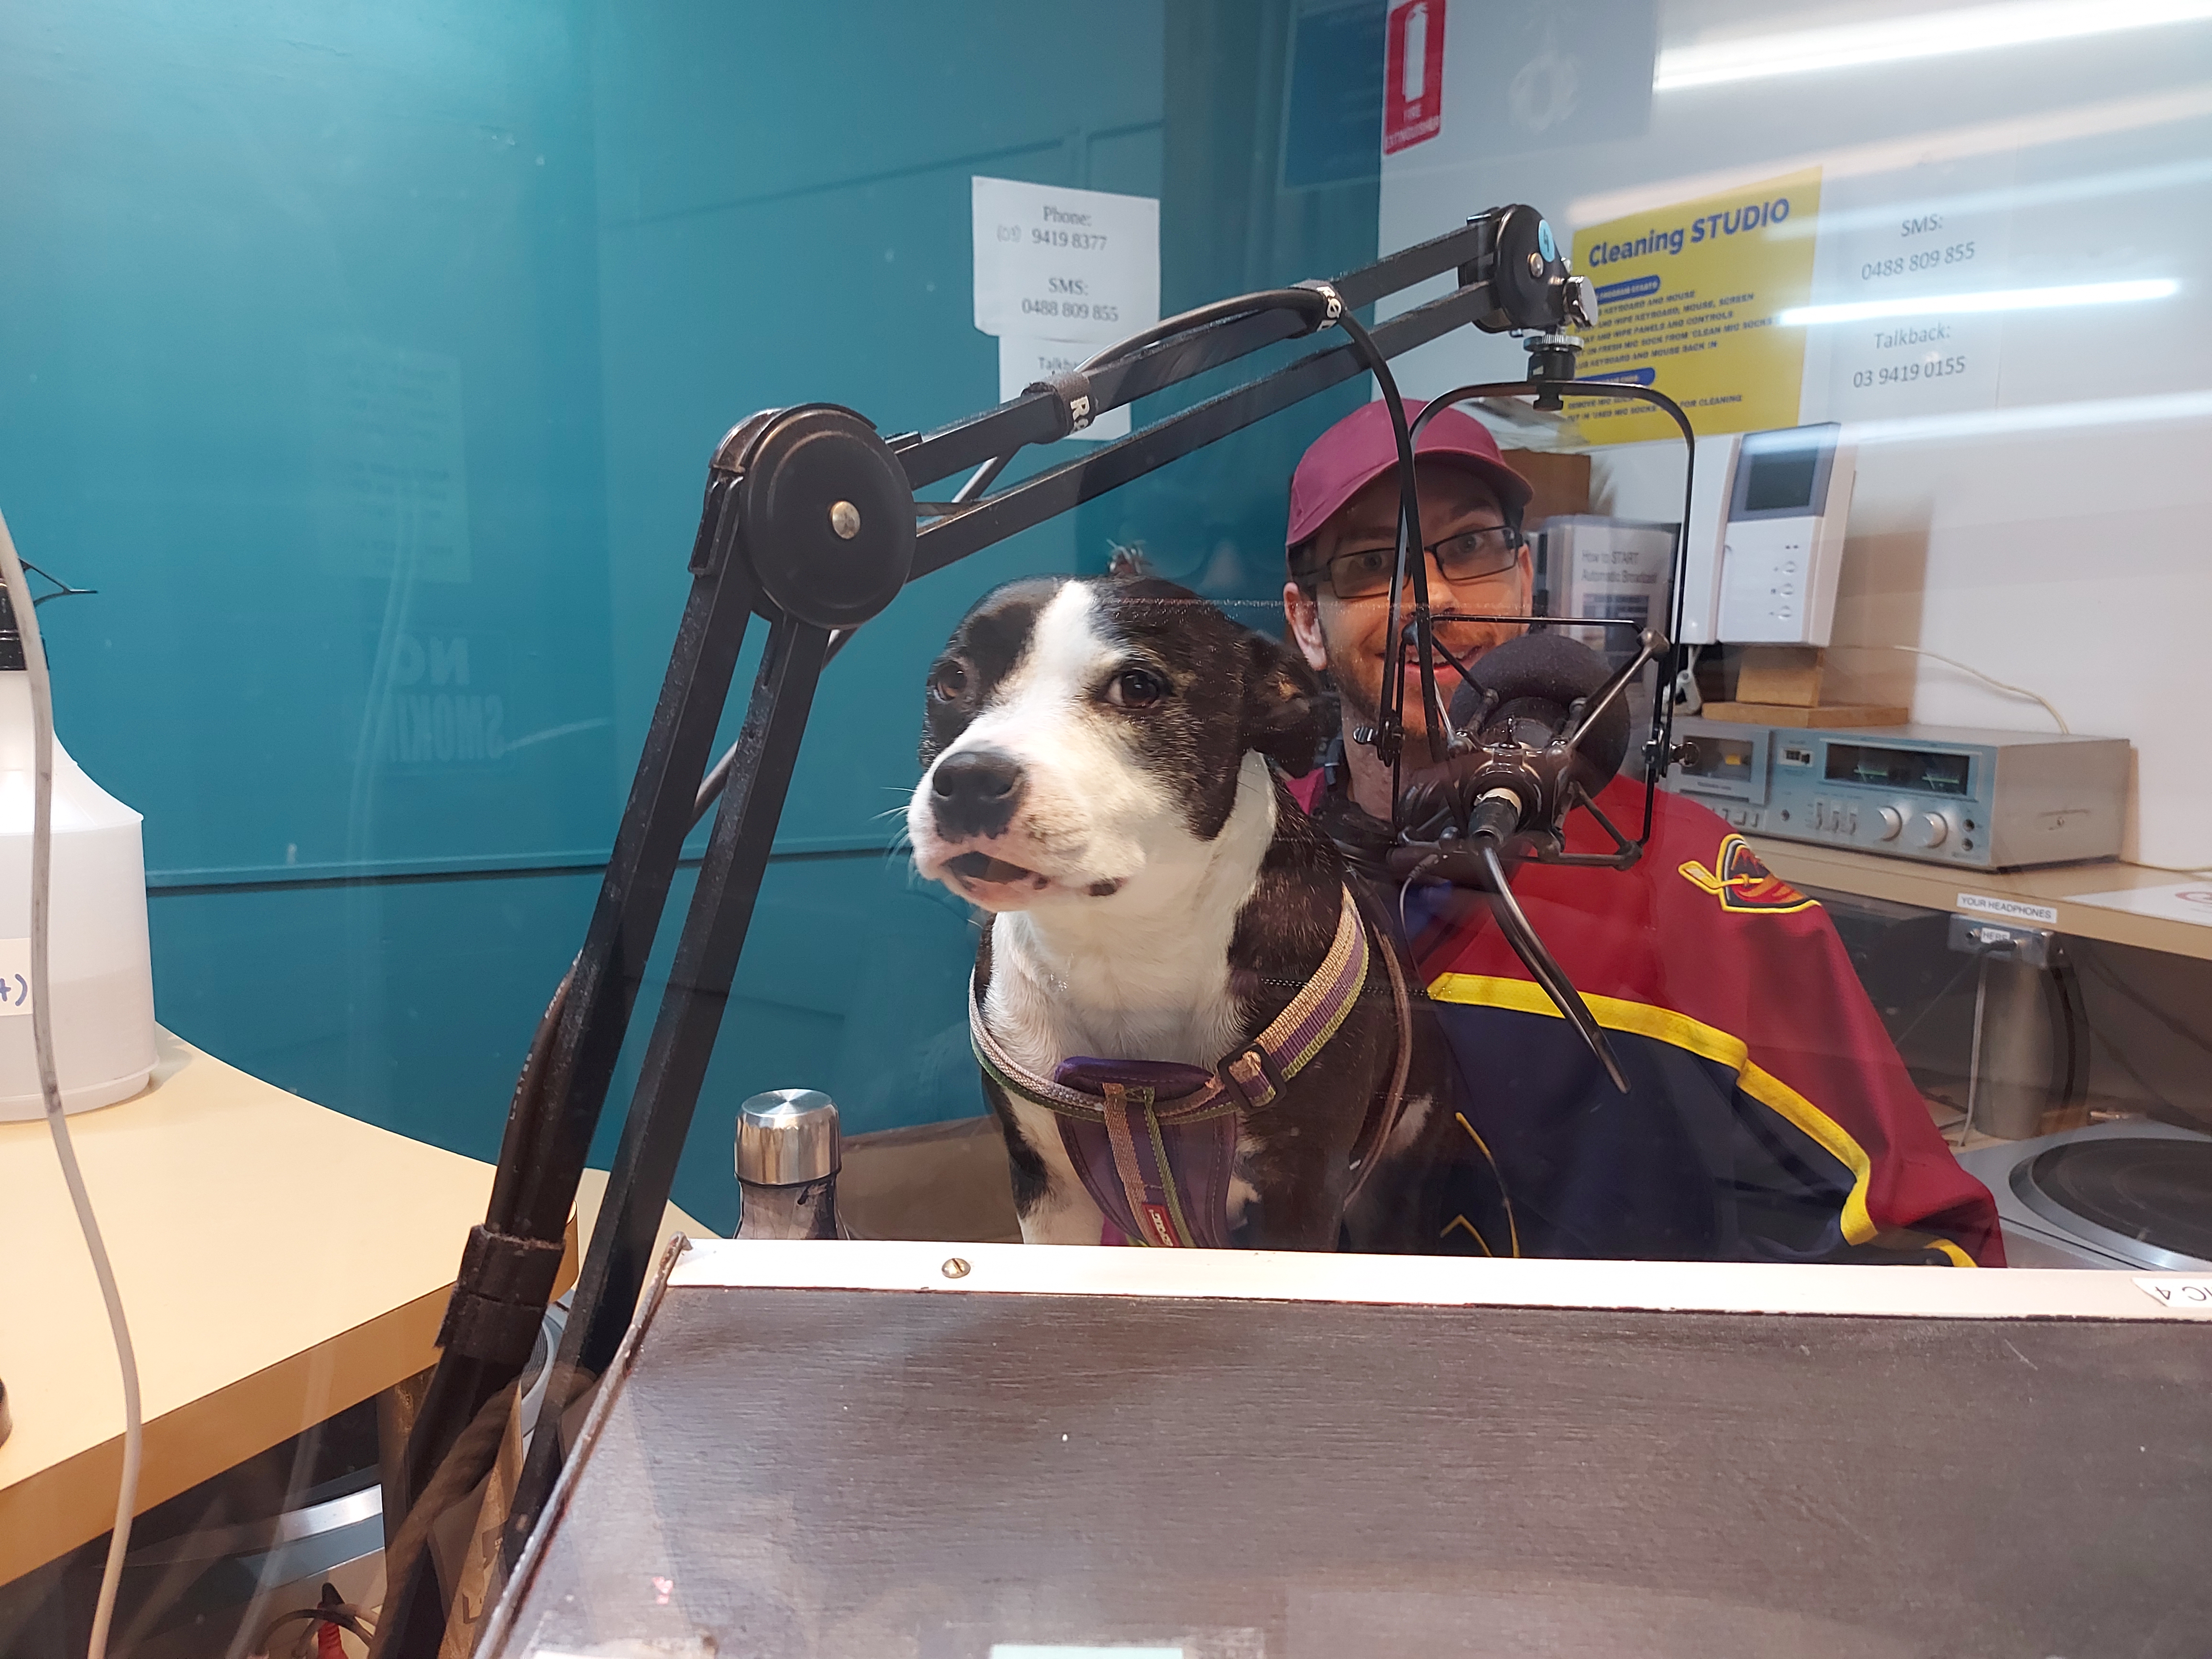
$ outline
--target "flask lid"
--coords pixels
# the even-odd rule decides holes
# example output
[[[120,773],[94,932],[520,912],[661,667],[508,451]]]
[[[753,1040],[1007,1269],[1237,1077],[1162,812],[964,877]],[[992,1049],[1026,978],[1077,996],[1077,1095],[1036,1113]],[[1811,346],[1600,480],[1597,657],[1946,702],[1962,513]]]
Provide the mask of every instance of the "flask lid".
[[[827,1093],[810,1089],[781,1089],[758,1093],[744,1101],[739,1109],[736,1133],[735,1170],[739,1181],[763,1185],[786,1186],[821,1180],[835,1174],[842,1163],[837,1108]]]

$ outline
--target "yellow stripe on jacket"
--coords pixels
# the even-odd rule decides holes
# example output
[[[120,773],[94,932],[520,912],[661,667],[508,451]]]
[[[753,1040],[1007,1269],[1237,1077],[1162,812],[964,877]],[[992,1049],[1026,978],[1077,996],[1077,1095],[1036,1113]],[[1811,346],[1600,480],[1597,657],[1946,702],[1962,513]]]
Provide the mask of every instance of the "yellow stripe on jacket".
[[[1587,994],[1584,999],[1601,1026],[1647,1037],[1678,1048],[1732,1071],[1741,1091],[1790,1122],[1848,1169],[1853,1183],[1842,1207],[1843,1237],[1855,1246],[1872,1243],[1880,1232],[1868,1210],[1867,1195],[1872,1171],[1871,1158],[1847,1131],[1801,1094],[1750,1061],[1747,1044],[1740,1038],[1673,1011],[1651,1005]],[[1532,981],[1510,977],[1445,972],[1430,984],[1432,1000],[1564,1018],[1542,988]],[[1929,1241],[1961,1265],[1975,1265],[1962,1249]]]

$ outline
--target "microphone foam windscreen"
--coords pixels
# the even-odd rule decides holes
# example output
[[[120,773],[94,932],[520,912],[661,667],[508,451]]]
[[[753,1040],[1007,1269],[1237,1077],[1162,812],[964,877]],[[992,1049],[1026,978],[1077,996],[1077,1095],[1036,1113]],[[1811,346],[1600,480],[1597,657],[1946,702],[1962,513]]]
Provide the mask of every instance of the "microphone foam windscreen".
[[[1600,690],[1610,676],[1604,660],[1590,649],[1556,632],[1524,635],[1496,647],[1475,661],[1471,678],[1457,690],[1450,708],[1455,726],[1478,722],[1483,713],[1486,694],[1495,693],[1497,708],[1536,702],[1558,710],[1547,720],[1555,732],[1565,726],[1568,706]],[[1597,775],[1593,787],[1616,775],[1626,757],[1631,733],[1625,696],[1610,703],[1579,749]],[[1534,714],[1524,707],[1515,714]]]

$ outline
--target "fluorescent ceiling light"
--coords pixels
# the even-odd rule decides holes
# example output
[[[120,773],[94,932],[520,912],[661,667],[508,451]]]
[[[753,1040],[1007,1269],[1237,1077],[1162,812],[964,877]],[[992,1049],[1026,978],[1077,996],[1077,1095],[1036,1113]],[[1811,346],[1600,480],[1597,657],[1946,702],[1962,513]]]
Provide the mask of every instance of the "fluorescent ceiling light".
[[[1798,307],[1784,310],[1776,319],[1784,326],[1808,326],[1899,317],[2018,311],[2139,301],[2170,297],[2179,291],[2179,283],[2171,278],[1933,295]]]
[[[1875,64],[2082,37],[2160,25],[2212,20],[2212,0],[2014,0],[2009,3],[1962,8],[1814,29],[1729,39],[1667,49],[1658,55],[1653,83],[1655,91],[1671,91],[1741,81]]]
[[[1923,445],[1929,442],[2057,434],[2075,438],[2087,429],[2142,424],[2170,427],[2185,421],[2212,421],[2212,392],[2197,392],[1910,416],[1847,423],[1844,436],[1861,448],[1881,444]]]
[[[2103,173],[2085,173],[2075,176],[1928,198],[1927,208],[1947,216],[1979,212],[2013,213],[2025,208],[2043,208],[2083,201],[2106,203],[2128,193],[2172,191],[2212,180],[2212,155],[2183,161]],[[1827,210],[1803,222],[1802,234],[1810,235],[1894,224],[1899,211],[1893,200],[1869,206]],[[1778,234],[1796,230],[1799,221],[1787,221]]]
[[[1862,145],[1804,152],[1668,179],[1650,181],[1577,198],[1569,204],[1565,222],[1578,228],[1752,186],[1787,173],[1820,166],[1825,183],[2045,146],[2065,146],[2087,139],[2212,117],[2212,83],[2197,83],[2163,94],[2136,95],[1954,128],[1911,133]]]

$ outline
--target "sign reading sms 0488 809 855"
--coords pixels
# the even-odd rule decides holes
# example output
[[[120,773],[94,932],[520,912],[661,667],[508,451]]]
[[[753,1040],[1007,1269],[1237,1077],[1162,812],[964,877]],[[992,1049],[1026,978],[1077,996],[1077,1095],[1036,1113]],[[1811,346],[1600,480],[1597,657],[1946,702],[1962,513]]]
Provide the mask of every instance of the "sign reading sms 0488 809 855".
[[[1000,339],[1000,399],[1015,397],[1030,383],[1089,357],[1094,349],[1157,321],[1159,314],[1158,204],[1156,198],[979,177],[972,179],[975,327]],[[1130,429],[1126,410],[1103,416],[1081,435],[1094,438],[1120,437]]]
[[[1159,299],[1158,199],[979,177],[972,179],[975,327],[983,333],[1106,343],[1158,319]]]

